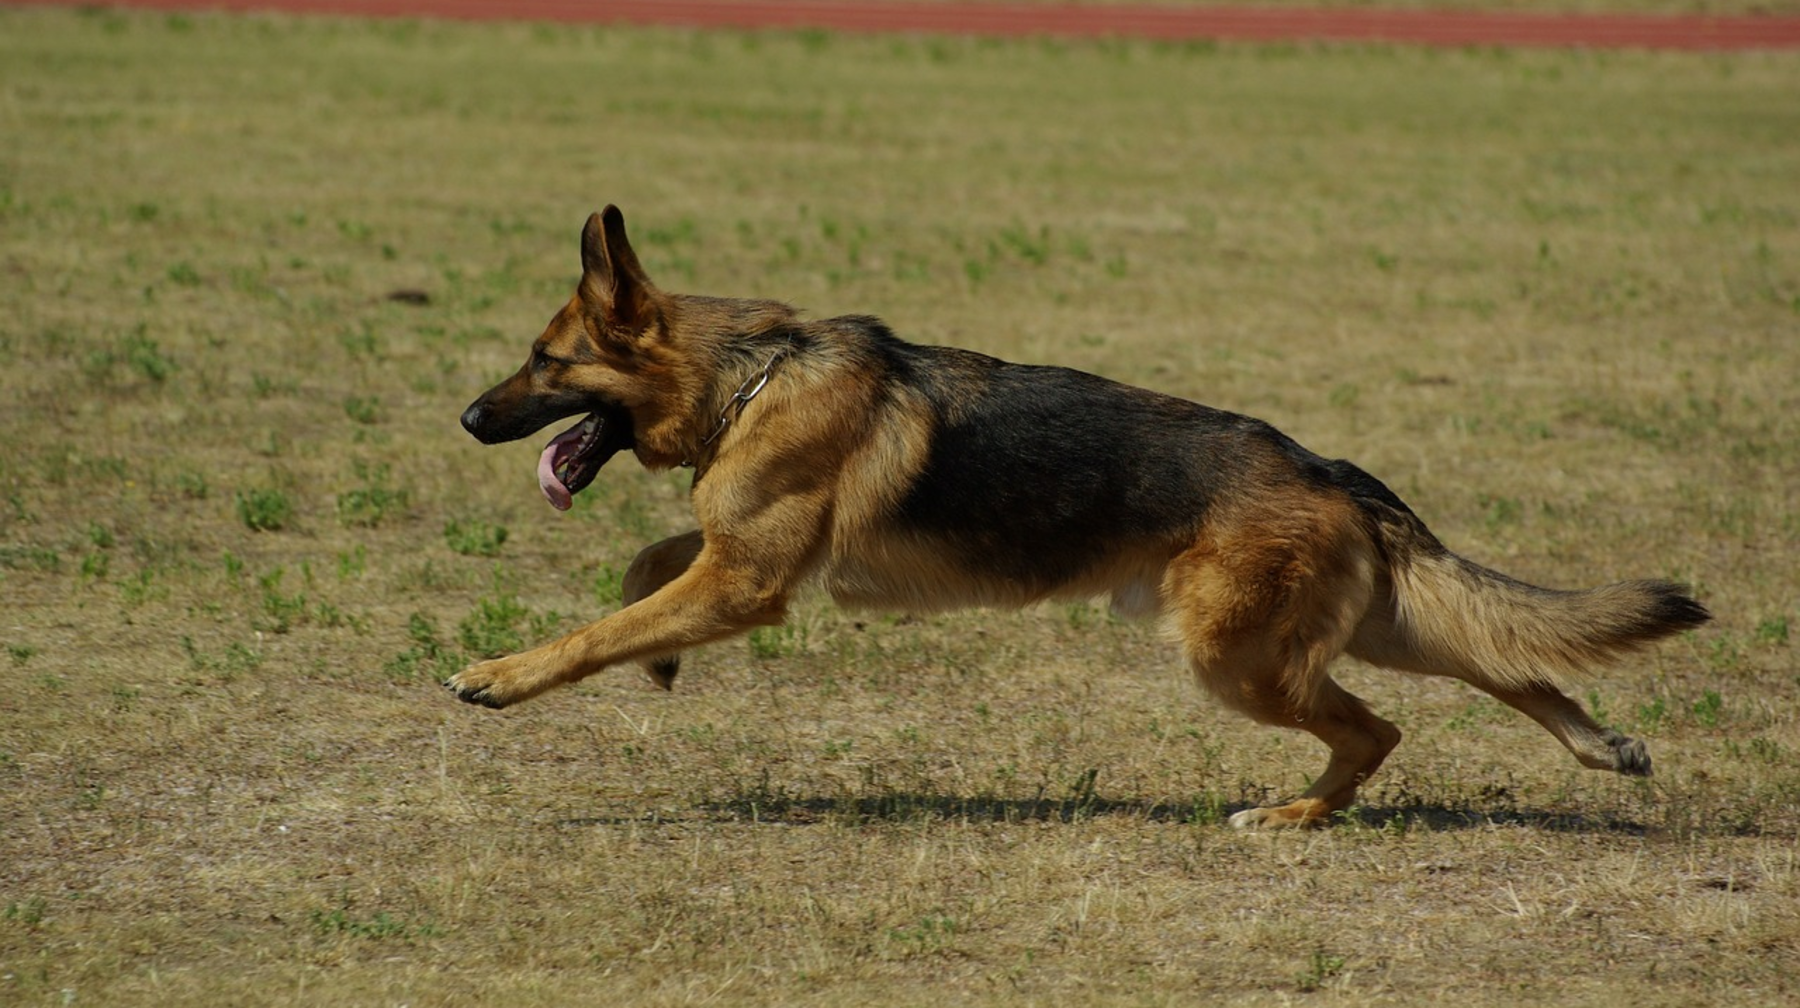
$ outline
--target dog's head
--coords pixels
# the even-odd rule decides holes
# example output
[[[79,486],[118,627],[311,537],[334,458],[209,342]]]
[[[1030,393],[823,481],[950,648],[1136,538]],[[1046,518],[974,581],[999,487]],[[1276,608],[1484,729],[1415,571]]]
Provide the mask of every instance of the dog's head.
[[[612,454],[635,445],[633,414],[658,398],[654,354],[647,351],[661,340],[668,300],[648,279],[628,241],[621,211],[610,205],[588,219],[581,236],[582,277],[576,292],[533,344],[528,360],[518,371],[478,397],[461,415],[462,426],[483,443],[492,444],[520,439],[559,419],[586,413],[581,423],[552,439],[539,460],[539,483],[549,501],[561,510],[569,507],[572,495],[587,486]]]

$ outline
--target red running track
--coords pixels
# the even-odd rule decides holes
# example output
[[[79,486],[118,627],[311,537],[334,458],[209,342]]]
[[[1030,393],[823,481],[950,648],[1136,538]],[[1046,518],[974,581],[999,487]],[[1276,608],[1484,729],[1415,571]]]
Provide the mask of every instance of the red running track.
[[[98,6],[171,10],[275,11],[346,16],[404,17],[747,28],[810,28],[857,32],[910,32],[996,36],[1121,37],[1169,40],[1390,42],[1445,47],[1503,46],[1717,51],[1800,48],[1800,16],[1611,15],[1400,10],[1126,5],[1034,4],[827,0],[103,0]],[[97,6],[92,0],[0,0],[0,5]]]

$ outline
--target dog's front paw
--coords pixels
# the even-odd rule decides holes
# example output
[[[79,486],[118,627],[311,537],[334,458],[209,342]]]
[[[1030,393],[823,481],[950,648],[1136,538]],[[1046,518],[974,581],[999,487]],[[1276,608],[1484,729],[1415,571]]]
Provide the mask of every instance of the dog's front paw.
[[[460,700],[493,709],[503,708],[524,697],[517,695],[514,678],[508,674],[511,660],[503,658],[479,663],[469,667],[446,680],[443,685]]]

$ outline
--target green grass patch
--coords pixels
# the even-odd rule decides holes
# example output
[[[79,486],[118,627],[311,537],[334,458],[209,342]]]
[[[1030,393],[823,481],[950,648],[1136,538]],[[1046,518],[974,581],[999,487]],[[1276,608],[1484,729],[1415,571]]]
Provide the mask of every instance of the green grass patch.
[[[287,528],[294,518],[295,505],[291,497],[284,491],[278,488],[253,488],[236,494],[235,499],[237,516],[244,526],[253,531],[277,531]]]
[[[451,550],[461,555],[476,557],[494,557],[499,555],[509,533],[505,526],[476,519],[454,519],[444,526],[444,540]]]

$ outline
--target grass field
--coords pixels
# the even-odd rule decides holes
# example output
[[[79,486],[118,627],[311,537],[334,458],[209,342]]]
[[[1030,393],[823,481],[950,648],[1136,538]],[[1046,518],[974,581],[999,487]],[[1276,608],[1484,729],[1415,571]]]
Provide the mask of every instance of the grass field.
[[[1782,1004],[1800,999],[1800,676],[1791,629],[1800,609],[1800,58],[984,42],[32,12],[0,9],[0,705],[0,1002],[8,1004],[1368,1004]],[[514,649],[608,611],[637,546],[685,527],[684,480],[615,461],[567,516],[545,507],[533,484],[536,442],[483,449],[456,426],[466,401],[516,364],[574,280],[580,222],[607,201],[624,206],[648,270],[671,289],[787,298],[820,314],[878,312],[911,338],[1079,367],[1267,418],[1323,454],[1353,458],[1392,485],[1459,551],[1521,577],[1565,588],[1636,575],[1690,580],[1718,622],[1574,688],[1607,721],[1650,741],[1660,775],[1648,783],[1583,771],[1537,726],[1458,684],[1345,667],[1342,677],[1409,736],[1342,826],[1304,835],[1234,834],[1222,816],[1302,788],[1324,759],[1312,740],[1249,726],[1201,697],[1155,632],[1083,605],[923,618],[842,612],[809,598],[790,627],[701,651],[668,695],[623,669],[500,715],[457,704],[434,685],[469,657]]]

